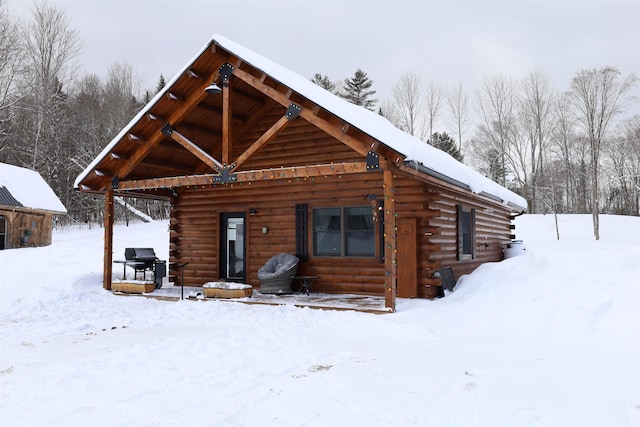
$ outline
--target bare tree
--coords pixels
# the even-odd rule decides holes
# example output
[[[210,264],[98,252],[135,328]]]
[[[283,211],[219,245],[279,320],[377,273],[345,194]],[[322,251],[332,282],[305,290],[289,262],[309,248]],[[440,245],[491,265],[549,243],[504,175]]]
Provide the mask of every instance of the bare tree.
[[[5,110],[15,103],[20,96],[17,85],[17,78],[24,73],[25,68],[24,59],[24,48],[22,44],[23,31],[22,27],[16,19],[9,15],[3,0],[0,0],[0,111]]]
[[[530,170],[530,181],[528,185],[531,203],[531,212],[538,213],[538,202],[537,187],[544,179],[544,158],[547,154],[547,149],[552,127],[552,110],[554,93],[551,87],[548,77],[539,72],[532,72],[521,81],[520,117],[523,130],[526,134],[528,142],[527,147],[530,158],[529,164]]]
[[[22,98],[22,94],[17,83],[23,75],[25,71],[25,60],[24,47],[22,42],[24,37],[23,30],[23,26],[14,18],[9,13],[3,0],[0,0],[0,142],[0,160],[2,157],[3,151],[7,150],[9,146],[7,139],[10,129],[10,125],[14,123],[15,115],[11,108],[17,102]]]
[[[104,106],[104,84],[96,74],[90,74],[84,76],[77,81],[73,95],[70,101],[70,109],[71,121],[68,140],[73,147],[73,152],[69,160],[69,175],[75,178],[81,171],[85,169],[104,147],[109,140],[106,128]],[[64,202],[70,214],[79,221],[89,223],[96,220],[102,209],[100,200],[80,192],[73,191],[68,194],[69,201]]]
[[[81,51],[81,45],[77,31],[71,29],[66,13],[43,1],[35,4],[32,19],[28,27],[28,35],[26,39],[26,49],[29,71],[27,83],[31,93],[31,102],[29,107],[34,115],[32,141],[31,139],[32,168],[36,169],[41,158],[40,154],[41,144],[46,143],[52,135],[52,129],[56,126],[49,126],[51,119],[52,104],[59,101],[63,87],[68,87],[77,68],[74,61]]]
[[[462,84],[459,84],[451,90],[447,98],[450,113],[449,118],[449,123],[453,134],[456,135],[458,144],[458,150],[462,155],[462,140],[467,131],[470,119],[469,108],[469,94],[463,89]]]
[[[501,157],[497,160],[501,166],[497,169],[502,173],[498,180],[503,186],[507,186],[507,179],[509,152],[510,146],[514,139],[515,126],[514,109],[516,102],[515,88],[512,80],[504,76],[497,75],[485,78],[476,94],[477,98],[478,111],[483,124],[479,128],[484,143],[488,144],[493,148],[489,151]],[[526,176],[520,180],[526,181]]]
[[[608,67],[597,69],[582,70],[572,79],[571,86],[572,99],[578,124],[585,133],[588,142],[591,161],[591,211],[593,219],[594,238],[599,241],[599,189],[600,155],[605,138],[614,118],[623,111],[630,98],[627,94],[636,83],[637,79],[633,73],[623,78],[618,68]]]
[[[428,132],[427,139],[430,139],[434,132],[434,127],[443,105],[445,97],[445,92],[442,86],[441,86],[431,81],[425,86],[425,97],[426,119],[426,125]],[[425,139],[423,135],[423,140]]]
[[[396,127],[410,134],[419,138],[423,137],[423,124],[421,117],[423,105],[421,97],[421,88],[420,77],[416,74],[407,72],[402,75],[400,79],[394,86],[392,90],[392,100],[387,108],[391,120]]]
[[[607,205],[610,212],[618,214],[635,215],[640,215],[640,115],[636,115],[623,121],[617,125],[615,130],[616,134],[608,143],[606,148],[603,168],[606,173],[607,181]]]
[[[561,179],[564,182],[559,186],[563,187],[567,213],[575,213],[576,202],[575,202],[577,190],[574,184],[575,180],[573,174],[575,157],[573,153],[575,142],[575,117],[572,112],[570,98],[567,93],[563,93],[556,98],[554,104],[554,123],[552,135],[553,143],[552,148],[554,149],[556,157],[562,162],[562,168],[555,168],[563,173]]]
[[[140,80],[136,75],[131,65],[124,62],[115,62],[109,68],[107,77],[103,92],[104,101],[103,106],[103,118],[109,139],[115,136],[120,130],[135,114],[139,107],[137,99],[141,90]]]

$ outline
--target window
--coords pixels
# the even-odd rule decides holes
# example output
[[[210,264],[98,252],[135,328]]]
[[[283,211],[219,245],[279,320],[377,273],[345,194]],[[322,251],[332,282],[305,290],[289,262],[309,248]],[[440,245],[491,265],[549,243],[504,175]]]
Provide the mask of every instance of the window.
[[[465,210],[459,204],[457,207],[457,224],[458,246],[458,260],[471,259],[475,257],[475,209]]]
[[[356,207],[313,208],[313,256],[344,257],[375,257],[375,231],[371,206],[360,206]]]

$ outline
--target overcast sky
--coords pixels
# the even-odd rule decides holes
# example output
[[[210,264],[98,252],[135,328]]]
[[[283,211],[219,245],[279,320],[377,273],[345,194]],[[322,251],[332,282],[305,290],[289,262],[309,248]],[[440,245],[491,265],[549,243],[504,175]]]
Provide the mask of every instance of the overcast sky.
[[[84,45],[81,61],[85,72],[94,72],[104,77],[110,64],[120,60],[131,64],[141,78],[145,89],[153,89],[161,73],[168,79],[183,67],[207,42],[213,34],[221,34],[308,78],[317,72],[328,75],[333,81],[351,77],[358,67],[368,73],[381,101],[387,98],[393,86],[404,72],[415,72],[424,80],[448,86],[460,83],[471,92],[485,76],[501,74],[518,79],[537,69],[548,75],[557,89],[566,90],[576,72],[585,68],[597,68],[607,65],[618,67],[623,73],[640,75],[640,0],[558,1],[491,1],[487,0],[461,1],[357,1],[353,0],[327,1],[308,0],[288,1],[264,0],[260,1],[216,0],[185,1],[171,0],[48,0],[67,12],[72,27],[78,31]],[[6,0],[11,12],[27,18],[33,5],[31,0]]]

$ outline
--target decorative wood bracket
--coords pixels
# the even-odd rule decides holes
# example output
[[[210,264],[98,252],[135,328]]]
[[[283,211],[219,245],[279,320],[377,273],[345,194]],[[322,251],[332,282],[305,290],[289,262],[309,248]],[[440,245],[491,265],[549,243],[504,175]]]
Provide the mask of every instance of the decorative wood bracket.
[[[167,122],[162,126],[161,131],[164,135],[171,137],[173,133],[173,129],[169,122]]]
[[[378,171],[380,167],[379,155],[375,152],[369,151],[366,157],[367,171]]]
[[[299,116],[301,112],[302,108],[299,106],[293,103],[291,103],[287,109],[285,116],[288,120],[292,120]]]
[[[233,72],[234,66],[228,62],[226,62],[219,68],[218,73],[221,79],[221,82],[223,86],[228,86],[230,77]]]
[[[230,183],[238,182],[237,175],[232,173],[233,169],[233,165],[229,166],[225,166],[222,168],[216,168],[220,173],[220,175],[213,177],[213,182],[225,184]]]

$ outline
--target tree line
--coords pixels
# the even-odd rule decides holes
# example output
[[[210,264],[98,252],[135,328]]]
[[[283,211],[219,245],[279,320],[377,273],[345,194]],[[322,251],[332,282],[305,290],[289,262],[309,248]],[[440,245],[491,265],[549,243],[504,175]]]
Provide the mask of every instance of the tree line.
[[[624,75],[616,67],[606,66],[598,69],[578,70],[564,91],[553,88],[549,77],[536,70],[520,80],[500,75],[486,77],[472,94],[460,85],[447,89],[432,81],[423,84],[418,74],[404,73],[393,87],[391,96],[377,110],[397,127],[471,165],[488,177],[528,199],[530,213],[585,213],[593,215],[594,237],[599,240],[599,213],[640,215],[640,115],[624,114],[640,104],[631,94],[639,79],[634,74]],[[374,110],[372,82],[361,69],[353,76],[335,84],[328,76],[316,73],[311,81],[358,105]]]
[[[311,81],[355,104],[379,113],[400,129],[443,150],[528,199],[531,213],[591,213],[594,217],[594,235],[598,238],[598,213],[640,215],[640,116],[625,114],[640,104],[630,94],[638,79],[632,74],[624,76],[616,67],[606,67],[578,71],[564,91],[553,88],[549,78],[541,72],[533,72],[521,80],[499,75],[486,77],[473,92],[460,85],[449,89],[433,81],[424,82],[418,74],[406,72],[396,81],[390,96],[381,102],[374,97],[373,80],[360,68],[351,77],[336,81],[320,73],[313,75]],[[78,73],[82,42],[64,12],[44,2],[34,2],[32,17],[24,22],[11,15],[4,0],[0,0],[0,161],[37,170],[51,186],[69,211],[68,221],[100,222],[103,200],[73,191],[74,180],[124,126],[166,83],[162,74],[155,89],[143,91],[132,65],[121,62],[112,63],[104,76]],[[167,207],[162,203],[145,200],[129,200],[139,211],[156,218],[167,217]],[[129,210],[120,208],[119,217],[126,218]]]
[[[123,62],[115,62],[108,68],[105,79],[93,73],[81,75],[77,71],[80,67],[78,60],[83,47],[78,32],[73,29],[65,12],[44,2],[34,2],[31,18],[25,22],[11,16],[4,0],[0,0],[0,161],[38,171],[68,209],[68,215],[58,219],[64,222],[100,223],[103,210],[103,199],[83,194],[73,189],[75,179],[157,91],[164,85],[164,78],[161,74],[156,91],[142,91],[140,81],[131,65]],[[163,203],[149,200],[119,199],[116,207],[117,221],[128,221],[136,210],[155,218],[167,218],[167,206]]]

